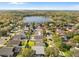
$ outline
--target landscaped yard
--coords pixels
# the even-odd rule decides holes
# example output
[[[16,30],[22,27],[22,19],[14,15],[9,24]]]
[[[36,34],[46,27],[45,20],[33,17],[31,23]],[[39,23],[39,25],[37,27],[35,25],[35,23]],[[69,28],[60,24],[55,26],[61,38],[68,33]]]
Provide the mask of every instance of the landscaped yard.
[[[65,57],[71,57],[73,54],[73,52],[69,51],[65,51],[64,53]]]
[[[28,45],[31,47],[36,45],[36,42],[34,41],[29,41]]]
[[[25,46],[26,48],[26,44],[27,45],[31,47],[36,45],[36,42],[34,41],[29,40],[29,42],[25,41],[22,41],[22,46]]]

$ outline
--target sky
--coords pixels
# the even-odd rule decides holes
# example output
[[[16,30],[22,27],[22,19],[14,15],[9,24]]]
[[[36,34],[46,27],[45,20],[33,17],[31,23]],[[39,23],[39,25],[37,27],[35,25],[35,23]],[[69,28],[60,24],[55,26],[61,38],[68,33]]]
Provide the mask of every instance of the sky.
[[[79,2],[0,2],[0,10],[79,10]]]

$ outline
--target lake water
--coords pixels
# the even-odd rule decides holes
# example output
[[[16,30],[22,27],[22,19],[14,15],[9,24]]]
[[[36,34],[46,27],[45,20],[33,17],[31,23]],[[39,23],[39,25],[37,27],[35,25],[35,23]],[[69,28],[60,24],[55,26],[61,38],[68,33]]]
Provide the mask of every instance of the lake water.
[[[41,16],[26,16],[26,18],[25,16],[23,20],[25,24],[26,23],[34,23],[32,22],[36,23],[39,23],[50,22],[50,18],[49,17]]]

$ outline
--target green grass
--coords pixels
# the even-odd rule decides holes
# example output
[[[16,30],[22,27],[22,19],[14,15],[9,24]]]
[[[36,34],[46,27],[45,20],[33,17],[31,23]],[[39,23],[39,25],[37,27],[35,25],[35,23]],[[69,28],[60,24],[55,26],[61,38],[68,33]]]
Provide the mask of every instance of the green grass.
[[[73,53],[70,51],[65,51],[64,53],[66,57],[71,57]]]
[[[15,57],[24,57],[22,55],[18,55]]]
[[[31,39],[28,43],[29,46],[31,47],[36,45],[36,42],[35,41],[31,41]],[[22,46],[26,46],[27,45],[27,41],[22,41]]]

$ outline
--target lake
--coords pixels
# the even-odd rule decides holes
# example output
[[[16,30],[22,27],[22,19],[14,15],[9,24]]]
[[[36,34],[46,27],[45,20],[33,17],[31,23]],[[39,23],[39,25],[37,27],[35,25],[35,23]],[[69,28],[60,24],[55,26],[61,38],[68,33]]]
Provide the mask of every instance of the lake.
[[[26,16],[26,18],[25,16],[23,20],[25,24],[26,23],[34,23],[32,22],[37,23],[41,23],[50,22],[50,18],[49,17],[41,16]]]

